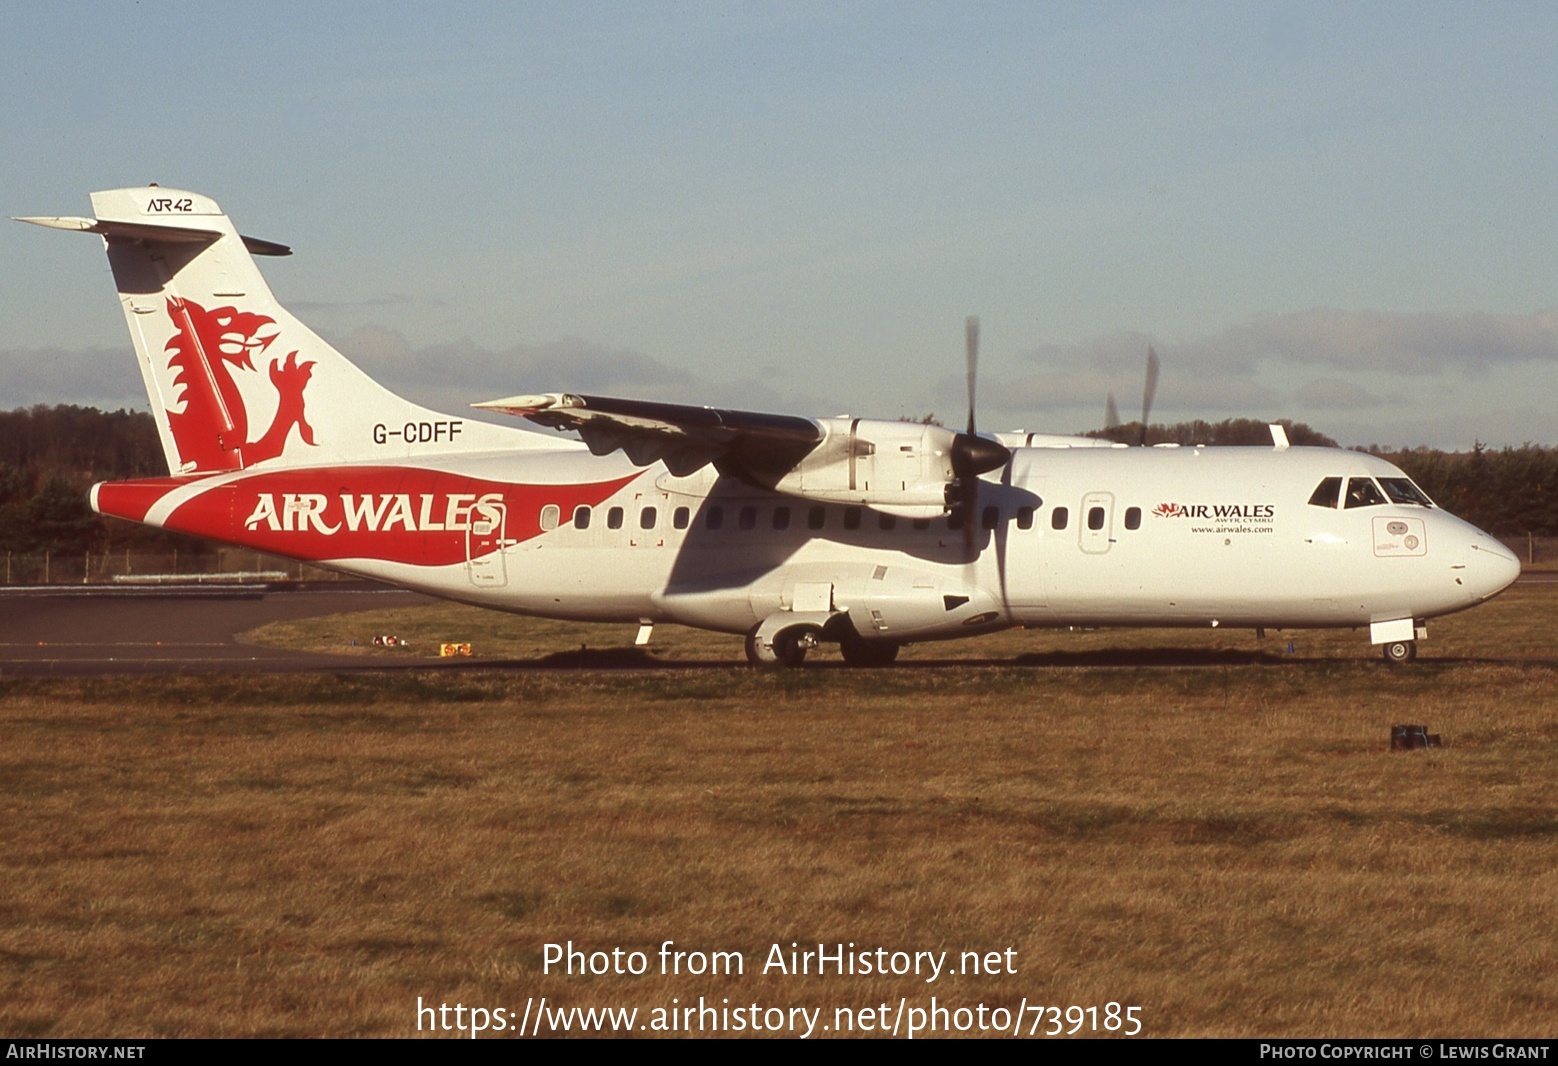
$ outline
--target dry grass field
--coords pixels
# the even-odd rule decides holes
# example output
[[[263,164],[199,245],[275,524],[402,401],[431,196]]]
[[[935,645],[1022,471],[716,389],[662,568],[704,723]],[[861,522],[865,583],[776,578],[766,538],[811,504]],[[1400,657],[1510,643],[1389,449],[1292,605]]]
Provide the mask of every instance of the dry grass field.
[[[657,631],[651,656],[621,650],[633,629],[579,629],[434,607],[391,618],[357,615],[275,629],[255,639],[331,648],[395,631],[421,656],[439,640],[470,640],[484,657],[456,670],[325,675],[0,681],[0,916],[0,1032],[13,1036],[416,1035],[416,1000],[525,1012],[526,1003],[651,1009],[694,1003],[822,1008],[818,1029],[841,1007],[955,1007],[1137,1005],[1145,1036],[1553,1036],[1558,1033],[1558,648],[1558,586],[1520,586],[1481,610],[1438,622],[1414,667],[1386,668],[1360,634],[1016,633],[974,643],[909,649],[901,668],[748,671],[734,639]],[[1015,973],[882,976],[763,973],[771,944],[949,952],[1011,950]],[[587,950],[644,951],[645,976],[543,974],[544,944],[570,941]],[[656,951],[668,939],[684,950],[742,952],[741,976],[661,976]],[[1390,754],[1389,726],[1425,722],[1444,747]]]

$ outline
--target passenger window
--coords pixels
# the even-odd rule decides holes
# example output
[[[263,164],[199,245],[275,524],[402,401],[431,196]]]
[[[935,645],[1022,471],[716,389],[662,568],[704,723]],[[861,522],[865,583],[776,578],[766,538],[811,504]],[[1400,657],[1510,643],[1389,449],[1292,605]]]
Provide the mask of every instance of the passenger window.
[[[1065,530],[1068,524],[1069,514],[1068,508],[1064,507],[1057,507],[1052,510],[1051,523],[1052,529],[1057,530]]]
[[[708,530],[717,530],[721,529],[723,525],[724,513],[723,507],[717,506],[710,506],[705,515],[705,525]]]
[[[924,531],[930,529],[930,519],[920,518],[912,520],[912,528],[918,531]]]
[[[748,531],[755,529],[757,522],[757,510],[755,506],[744,506],[740,509],[738,518],[739,522],[739,526],[741,530]]]
[[[964,528],[964,518],[961,508],[956,508],[947,514],[948,530],[959,531]]]
[[[857,530],[861,527],[862,511],[861,507],[847,507],[844,512],[844,528],[847,530]]]
[[[1341,489],[1342,479],[1338,477],[1330,477],[1322,480],[1314,491],[1308,502],[1312,506],[1336,508]]]
[[[810,530],[819,530],[825,527],[826,509],[822,506],[812,506],[808,511],[807,523]]]
[[[1348,480],[1345,506],[1350,509],[1385,504],[1385,497],[1370,478],[1353,477]]]
[[[560,506],[553,504],[548,504],[543,507],[540,513],[540,526],[543,531],[555,530],[560,522]]]
[[[654,529],[657,521],[657,509],[654,507],[646,507],[641,510],[640,517],[640,523],[641,529],[648,530]]]
[[[992,531],[996,529],[999,523],[999,508],[995,506],[988,506],[982,511],[981,527],[987,531]]]
[[[685,506],[681,506],[676,508],[673,512],[673,527],[678,530],[683,530],[687,528],[690,522],[690,513],[689,508]]]
[[[1017,516],[1017,525],[1020,530],[1028,530],[1032,528],[1034,523],[1034,508],[1030,506],[1023,506],[1018,509]]]
[[[573,520],[577,530],[585,530],[589,528],[591,520],[592,512],[590,507],[586,505],[581,505],[575,509]]]
[[[623,507],[613,507],[608,510],[607,521],[608,528],[614,530],[621,529],[623,524],[624,512]]]
[[[1125,513],[1124,522],[1126,530],[1138,530],[1141,524],[1142,516],[1141,507],[1128,507]]]
[[[790,525],[791,512],[789,506],[777,506],[774,511],[772,521],[774,530],[786,530]]]
[[[894,529],[896,525],[896,517],[890,514],[882,513],[879,516],[879,525],[881,529],[885,531]]]
[[[1103,529],[1105,517],[1105,511],[1103,507],[1093,507],[1088,510],[1087,523],[1089,530],[1094,531],[1099,531]]]

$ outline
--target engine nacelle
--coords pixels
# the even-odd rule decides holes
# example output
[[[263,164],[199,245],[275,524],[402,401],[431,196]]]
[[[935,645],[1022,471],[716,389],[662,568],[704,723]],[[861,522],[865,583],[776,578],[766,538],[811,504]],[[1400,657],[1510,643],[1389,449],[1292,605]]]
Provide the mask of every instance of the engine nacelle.
[[[834,418],[817,420],[826,435],[813,451],[770,486],[777,491],[821,502],[863,505],[882,512],[908,518],[928,518],[942,514],[947,508],[946,488],[955,478],[951,453],[958,434],[942,426],[900,421]]]

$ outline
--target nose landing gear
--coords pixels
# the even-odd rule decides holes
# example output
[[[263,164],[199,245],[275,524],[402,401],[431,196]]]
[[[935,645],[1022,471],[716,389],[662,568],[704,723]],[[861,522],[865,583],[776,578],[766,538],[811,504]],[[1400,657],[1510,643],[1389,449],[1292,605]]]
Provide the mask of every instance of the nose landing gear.
[[[1385,642],[1382,646],[1382,655],[1387,663],[1396,664],[1403,664],[1413,661],[1417,656],[1417,644],[1415,640],[1398,640]]]

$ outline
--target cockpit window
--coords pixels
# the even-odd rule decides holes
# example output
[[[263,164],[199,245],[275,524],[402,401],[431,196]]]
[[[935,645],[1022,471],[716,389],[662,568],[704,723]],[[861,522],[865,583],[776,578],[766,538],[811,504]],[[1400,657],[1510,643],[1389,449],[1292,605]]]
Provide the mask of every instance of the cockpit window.
[[[1386,504],[1386,499],[1372,479],[1363,477],[1349,478],[1345,500],[1345,508],[1357,508]]]
[[[1380,478],[1379,483],[1391,501],[1398,504],[1409,504],[1432,508],[1433,502],[1408,477]]]
[[[1313,506],[1336,508],[1341,491],[1342,477],[1328,477],[1321,481],[1307,503]]]

